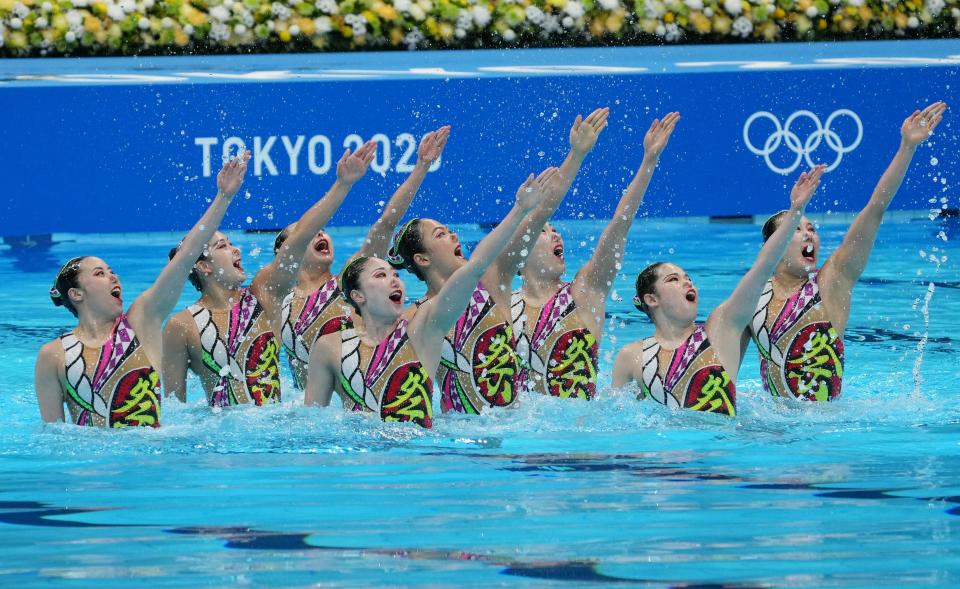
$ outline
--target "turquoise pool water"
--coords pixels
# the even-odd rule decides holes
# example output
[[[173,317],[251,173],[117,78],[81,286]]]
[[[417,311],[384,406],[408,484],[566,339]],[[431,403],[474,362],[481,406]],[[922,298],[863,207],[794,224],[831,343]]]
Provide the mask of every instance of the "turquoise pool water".
[[[282,405],[211,413],[194,381],[189,404],[164,403],[162,429],[115,432],[40,423],[31,381],[37,347],[72,326],[68,313],[49,304],[45,294],[60,262],[76,254],[99,254],[117,270],[127,293],[139,293],[156,274],[177,236],[169,234],[55,235],[56,245],[47,253],[19,254],[0,248],[0,409],[0,587],[128,587],[139,581],[163,587],[555,586],[744,587],[887,587],[960,585],[960,426],[956,354],[960,315],[957,245],[948,240],[958,228],[924,218],[883,225],[871,263],[857,289],[847,339],[847,373],[842,400],[822,407],[778,404],[763,394],[752,347],[741,370],[736,421],[672,412],[606,390],[615,349],[652,329],[629,302],[635,272],[649,261],[668,258],[683,265],[700,288],[704,313],[728,294],[759,248],[759,226],[638,220],[631,234],[625,273],[616,280],[602,352],[602,395],[590,403],[527,397],[518,409],[474,418],[439,416],[432,431],[381,423],[332,408],[307,410],[289,385]],[[562,222],[571,270],[582,264],[601,224]],[[274,236],[233,234],[251,268],[264,261]],[[363,229],[332,229],[340,260],[359,245]],[[824,253],[837,246],[847,225],[827,223],[821,226]],[[461,231],[467,243],[480,236],[477,227]],[[408,279],[412,297],[424,292],[422,286]],[[187,286],[181,305],[194,299]]]

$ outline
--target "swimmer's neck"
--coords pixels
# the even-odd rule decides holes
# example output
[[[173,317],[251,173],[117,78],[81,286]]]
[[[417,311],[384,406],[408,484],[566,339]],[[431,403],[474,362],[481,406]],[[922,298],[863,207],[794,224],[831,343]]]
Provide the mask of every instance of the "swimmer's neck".
[[[805,273],[800,276],[792,272],[778,268],[772,279],[776,291],[783,293],[792,293],[799,289],[802,285],[806,283],[809,278],[809,274]]]
[[[695,324],[690,322],[682,323],[674,323],[666,320],[662,320],[657,323],[654,336],[663,348],[672,350],[680,346],[693,332],[696,328]]]
[[[363,320],[361,324],[356,327],[362,341],[375,346],[391,335],[396,328],[403,315],[396,315],[391,318],[385,317],[379,317],[363,315]]]
[[[240,288],[227,288],[215,283],[206,285],[198,302],[202,306],[211,310],[216,310],[229,309],[240,300]]]
[[[102,347],[111,335],[119,317],[119,314],[112,316],[103,316],[95,317],[88,313],[81,313],[77,325],[73,331],[74,335],[86,346],[91,347]]]
[[[557,292],[563,283],[560,276],[551,278],[535,277],[529,277],[525,273],[521,289],[521,293],[524,299],[534,302],[545,302]]]
[[[333,276],[329,266],[321,266],[314,268],[301,268],[298,277],[298,282],[295,288],[299,293],[311,293],[326,284]]]

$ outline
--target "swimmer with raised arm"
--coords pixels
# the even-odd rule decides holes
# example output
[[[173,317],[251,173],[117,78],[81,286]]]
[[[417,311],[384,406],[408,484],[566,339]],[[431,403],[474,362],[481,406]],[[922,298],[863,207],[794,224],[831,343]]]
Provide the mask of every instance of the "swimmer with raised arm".
[[[519,371],[510,314],[510,295],[513,279],[522,260],[523,235],[529,232],[535,213],[531,213],[511,237],[503,251],[484,272],[461,315],[444,339],[437,376],[442,411],[477,414],[488,408],[512,406],[518,398],[515,380]],[[433,298],[458,269],[467,264],[457,234],[438,221],[427,218],[416,218],[407,222],[395,235],[386,261],[396,268],[405,268],[428,285],[425,300]],[[575,134],[578,142],[565,162],[566,172],[572,178],[586,154],[595,143],[598,131],[583,123],[584,130]],[[544,200],[554,200],[566,192],[570,183],[563,178],[564,171],[562,167],[559,173],[551,173],[545,184]]]
[[[286,350],[296,388],[301,389],[305,386],[310,348],[318,338],[338,330],[344,317],[350,313],[350,308],[340,296],[336,278],[331,271],[334,255],[334,244],[330,235],[321,229],[308,247],[301,263],[298,282],[294,289],[283,301],[281,340]],[[398,188],[384,208],[381,216],[370,229],[362,246],[356,255],[384,257],[389,246],[391,235],[422,184],[430,167],[441,155],[449,137],[450,127],[445,126],[425,134],[419,145],[416,164],[405,182]],[[278,235],[274,248],[277,253],[296,225],[291,224]]]
[[[308,405],[328,405],[334,392],[338,393],[346,409],[374,412],[383,421],[409,421],[424,427],[432,427],[432,379],[440,363],[443,338],[460,316],[484,273],[501,252],[526,215],[539,204],[557,170],[552,167],[536,178],[531,174],[519,189],[515,205],[497,227],[480,242],[469,260],[454,272],[435,295],[408,311],[403,304],[405,288],[396,271],[386,261],[373,257],[359,257],[350,262],[341,273],[341,291],[362,321],[358,326],[348,320],[342,331],[324,336],[315,342],[310,354],[308,380],[304,402]]]
[[[375,154],[376,143],[369,141],[352,154],[347,150],[337,164],[335,182],[328,192],[302,216],[271,262],[256,273],[250,286],[243,287],[246,275],[241,263],[240,252],[221,231],[214,234],[197,257],[190,279],[201,295],[197,302],[171,318],[163,332],[163,381],[166,395],[186,401],[186,378],[188,369],[198,375],[210,406],[221,407],[251,403],[261,405],[280,402],[279,358],[280,346],[275,334],[279,333],[282,301],[296,283],[299,265],[309,244],[337,210],[352,187],[366,172]]]
[[[636,175],[623,193],[613,217],[601,234],[592,257],[577,273],[572,282],[564,282],[565,262],[562,238],[552,225],[546,225],[537,238],[523,270],[523,287],[513,294],[512,316],[518,340],[517,349],[526,370],[527,388],[553,397],[589,399],[596,395],[598,348],[603,329],[606,300],[623,258],[627,235],[663,151],[680,117],[678,113],[672,111],[661,120],[655,119],[643,138],[644,156]]]
[[[918,145],[930,137],[946,110],[946,103],[938,102],[910,115],[902,124],[900,145],[893,159],[877,184],[869,201],[855,218],[842,243],[818,271],[819,238],[813,224],[805,217],[800,219],[786,253],[760,295],[748,330],[759,350],[761,376],[764,388],[773,395],[811,401],[829,401],[840,397],[844,364],[843,336],[848,322],[853,288],[866,267],[883,216],[900,186]],[[761,229],[765,240],[785,221],[785,212],[780,212],[770,217]],[[744,348],[749,336],[745,333],[743,340]]]
[[[119,279],[103,260],[90,255],[70,259],[59,271],[50,292],[54,305],[66,307],[79,321],[72,331],[44,345],[40,350],[35,369],[35,387],[42,420],[46,422],[64,421],[66,404],[72,423],[84,426],[107,427],[147,426],[160,427],[160,380],[156,367],[161,365],[163,322],[176,305],[195,260],[217,228],[244,179],[249,152],[226,163],[217,176],[217,193],[207,210],[183,240],[179,252],[165,266],[153,284],[134,300],[127,311],[123,311],[123,290]]]
[[[656,328],[653,336],[627,344],[616,357],[613,375],[613,388],[621,388],[630,385],[639,385],[638,398],[648,397],[665,406],[736,416],[736,379],[742,358],[741,335],[752,315],[757,297],[788,246],[794,225],[784,225],[776,230],[761,250],[752,266],[727,299],[711,312],[704,324],[696,324],[699,297],[691,279],[679,266],[668,262],[658,262],[649,266],[637,276],[634,304],[650,318]],[[790,223],[798,222],[818,186],[825,167],[820,166],[802,174],[791,191],[789,209],[785,214]]]

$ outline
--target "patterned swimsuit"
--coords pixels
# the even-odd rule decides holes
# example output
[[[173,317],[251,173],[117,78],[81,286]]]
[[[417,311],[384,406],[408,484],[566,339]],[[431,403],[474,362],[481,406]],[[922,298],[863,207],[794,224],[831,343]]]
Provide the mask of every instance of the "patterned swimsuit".
[[[212,391],[207,391],[209,405],[216,407],[222,407],[253,402],[257,405],[279,402],[281,397],[279,374],[279,344],[269,325],[263,308],[248,288],[242,288],[238,302],[230,309],[226,338],[213,320],[212,314],[198,303],[188,307],[200,335],[204,367],[216,376],[216,381]]]
[[[515,378],[519,369],[515,349],[515,341],[509,320],[503,317],[489,293],[482,284],[478,284],[466,309],[443,341],[440,364],[438,368],[437,377],[441,391],[441,407],[444,412],[452,411],[477,415],[485,407],[509,406],[516,400]]]
[[[841,394],[844,359],[844,342],[830,321],[823,306],[818,284],[818,272],[814,274],[777,309],[779,301],[774,298],[773,281],[768,282],[760,298],[750,326],[751,335],[760,353],[760,368],[764,388],[773,395],[812,401],[828,401],[836,399]]]
[[[291,293],[283,300],[281,338],[286,351],[295,386],[299,389],[304,389],[310,350],[314,342],[321,337],[340,330],[342,321],[349,312],[340,302],[340,293],[336,278],[332,278],[326,283],[306,297],[299,314],[294,315],[293,308],[296,293]]]
[[[121,313],[107,342],[101,347],[92,378],[87,374],[83,343],[71,332],[60,337],[64,353],[66,380],[63,384],[67,394],[67,405],[73,422],[78,425],[105,427],[147,426],[160,427],[160,382],[158,373],[151,365],[142,346],[129,323],[126,315]]]
[[[432,427],[432,381],[417,357],[407,334],[408,321],[402,318],[392,333],[375,347],[364,344],[357,333],[352,321],[347,318],[342,333],[340,382],[345,396],[344,407],[374,412],[384,421],[409,421],[426,428]]]
[[[564,283],[541,309],[531,334],[527,334],[527,323],[526,304],[520,291],[514,291],[511,304],[511,316],[517,340],[516,351],[522,367],[517,382],[518,390],[523,387],[556,397],[590,399],[596,395],[598,355],[598,345],[595,337],[575,313],[576,306],[571,291],[571,283]]]
[[[699,324],[694,331],[669,357],[668,361],[662,363],[661,347],[654,336],[649,337],[642,341],[642,359],[641,396],[649,396],[657,402],[672,408],[683,408],[698,411],[711,412],[735,416],[736,393],[734,384],[723,367],[715,350],[708,339],[704,326]]]

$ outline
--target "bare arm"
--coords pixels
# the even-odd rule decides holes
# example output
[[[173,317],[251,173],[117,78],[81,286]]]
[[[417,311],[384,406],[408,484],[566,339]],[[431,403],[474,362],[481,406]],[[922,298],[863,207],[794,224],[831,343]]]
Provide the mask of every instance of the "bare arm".
[[[607,225],[600,237],[592,257],[576,276],[573,288],[605,299],[622,261],[626,238],[661,155],[680,117],[678,112],[670,112],[661,120],[654,119],[644,138],[644,155],[643,160],[635,176],[621,197],[613,218]]]
[[[187,372],[189,364],[188,345],[186,327],[178,315],[169,320],[162,335],[163,350],[162,355],[162,382],[164,390],[164,396],[168,398],[174,395],[181,402],[186,402],[186,388]]]
[[[502,252],[509,239],[530,212],[542,201],[550,181],[558,172],[557,168],[549,168],[535,178],[532,173],[519,189],[515,205],[503,220],[478,245],[472,253],[468,262],[453,273],[438,294],[423,305],[414,320],[419,320],[421,329],[425,329],[426,339],[444,336],[463,311],[472,293],[484,272]]]
[[[606,128],[610,108],[599,108],[588,115],[585,119],[578,115],[569,133],[570,150],[549,190],[544,196],[544,200],[521,224],[511,237],[503,252],[491,270],[497,273],[496,283],[509,284],[526,257],[520,254],[525,247],[529,255],[532,244],[545,224],[552,216],[568,192],[585,158],[593,150],[600,133]],[[528,236],[526,242],[523,236]]]
[[[182,292],[184,284],[192,269],[210,239],[218,228],[232,200],[242,184],[250,155],[247,150],[224,165],[217,177],[218,192],[207,210],[182,241],[176,254],[166,265],[154,283],[135,300],[130,309],[131,321],[137,322],[139,313],[148,328],[153,327],[158,332],[163,321],[172,311]]]
[[[396,191],[384,208],[383,213],[370,229],[362,246],[356,255],[382,257],[386,255],[392,235],[397,225],[404,215],[427,175],[429,168],[441,155],[449,137],[450,126],[445,126],[424,135],[419,145],[417,161],[412,172]]]
[[[333,216],[354,184],[365,174],[376,152],[376,142],[370,141],[363,145],[353,155],[347,149],[337,164],[337,178],[330,190],[299,219],[289,237],[283,244],[272,262],[259,271],[254,278],[252,285],[255,295],[259,298],[266,294],[278,301],[293,289],[298,277],[300,263],[308,245],[313,238]]]
[[[63,391],[58,376],[58,367],[62,362],[62,352],[58,354],[59,341],[55,340],[44,345],[39,352],[35,368],[35,389],[39,407],[41,419],[45,422],[61,422],[65,420]]]
[[[339,334],[330,334],[317,341],[311,348],[308,366],[308,374],[304,397],[304,405],[328,406],[336,386],[335,380],[336,374],[332,370],[327,358],[327,339],[339,339]]]
[[[855,218],[842,243],[824,266],[827,273],[833,272],[832,279],[839,279],[851,286],[857,281],[864,271],[874,244],[883,216],[902,183],[917,147],[930,136],[942,119],[943,114],[947,107],[942,101],[927,106],[923,111],[916,111],[905,120],[901,128],[901,143],[893,159],[877,184],[868,203]]]
[[[810,172],[803,172],[791,191],[791,206],[775,231],[762,247],[755,261],[744,277],[740,280],[733,292],[711,315],[711,319],[715,316],[723,326],[733,329],[739,339],[756,309],[757,302],[766,283],[772,275],[787,248],[806,207],[819,185],[825,166],[820,164]]]
[[[637,349],[633,344],[627,344],[618,354],[614,364],[612,382],[612,388],[617,389],[621,389],[637,380],[634,367],[638,366]]]

